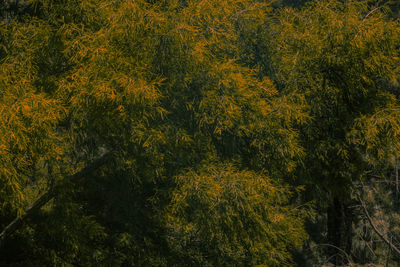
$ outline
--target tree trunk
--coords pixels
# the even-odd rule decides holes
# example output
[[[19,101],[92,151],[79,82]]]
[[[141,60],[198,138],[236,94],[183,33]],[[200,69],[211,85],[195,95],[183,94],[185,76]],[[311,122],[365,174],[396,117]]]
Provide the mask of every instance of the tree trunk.
[[[341,266],[346,264],[350,261],[349,256],[351,252],[352,242],[352,234],[353,210],[350,205],[350,203],[345,202],[342,198],[335,197],[327,211],[327,235],[328,243],[333,247],[329,247],[328,254],[330,262],[336,265]]]
[[[398,209],[399,207],[399,199],[399,170],[398,172],[399,167],[397,155],[395,157],[395,199],[395,204]]]

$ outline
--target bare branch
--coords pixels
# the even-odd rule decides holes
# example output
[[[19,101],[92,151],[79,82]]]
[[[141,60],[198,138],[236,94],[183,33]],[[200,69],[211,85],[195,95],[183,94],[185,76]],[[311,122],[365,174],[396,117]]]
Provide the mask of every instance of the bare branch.
[[[334,245],[330,244],[317,244],[317,246],[326,246],[331,247],[336,249],[340,252],[344,254],[347,259],[347,260],[350,264],[351,260],[351,257],[342,249]],[[336,254],[331,257],[338,255],[340,255],[340,254]],[[329,260],[328,258],[327,262]]]
[[[369,222],[373,229],[376,233],[385,243],[389,245],[391,249],[395,251],[396,253],[400,255],[400,249],[395,246],[392,242],[388,240],[388,238],[383,235],[378,229],[377,227],[373,222],[371,217],[370,216],[365,204],[361,199],[361,197],[358,197],[360,202],[362,206],[366,216]]]

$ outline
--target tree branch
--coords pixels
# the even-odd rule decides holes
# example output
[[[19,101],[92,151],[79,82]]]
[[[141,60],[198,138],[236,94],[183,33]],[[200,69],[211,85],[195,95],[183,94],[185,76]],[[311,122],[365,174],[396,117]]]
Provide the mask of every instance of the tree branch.
[[[361,199],[361,197],[359,197],[359,200],[364,210],[366,216],[369,222],[373,229],[376,233],[385,243],[389,245],[391,249],[395,251],[396,253],[400,255],[400,249],[398,248],[381,233],[373,222],[372,219],[369,214],[365,204]]]
[[[100,158],[91,163],[80,171],[73,175],[65,179],[60,183],[52,188],[43,195],[33,203],[29,207],[25,209],[25,213],[21,216],[17,216],[13,221],[6,226],[0,234],[0,248],[3,243],[6,237],[13,233],[22,223],[25,220],[30,216],[41,209],[41,208],[58,194],[62,191],[66,184],[71,183],[75,183],[79,181],[94,170],[99,168],[109,160],[111,153],[107,153]]]
[[[374,13],[384,7],[385,4],[381,6],[379,6],[370,11],[363,19],[358,27],[358,31],[357,32],[353,38],[354,41],[361,31],[361,27],[364,23],[367,18]]]

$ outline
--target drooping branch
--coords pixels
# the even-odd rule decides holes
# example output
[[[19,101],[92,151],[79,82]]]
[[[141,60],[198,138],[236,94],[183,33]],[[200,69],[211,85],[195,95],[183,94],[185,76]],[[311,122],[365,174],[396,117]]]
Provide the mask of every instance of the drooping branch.
[[[395,178],[396,194],[396,203],[398,206],[399,196],[399,173],[398,158],[396,154],[395,159]]]
[[[334,245],[330,244],[316,244],[316,246],[326,246],[331,247],[336,249],[340,252],[343,253],[343,256],[344,254],[348,262],[351,262],[351,258],[349,254],[348,254],[342,249]],[[326,262],[328,262],[327,260]]]
[[[0,234],[0,248],[3,243],[6,237],[13,233],[22,223],[25,220],[30,216],[41,209],[42,207],[60,193],[65,186],[70,183],[76,183],[98,168],[105,164],[110,158],[111,153],[107,153],[100,158],[91,163],[80,171],[73,175],[65,178],[62,182],[52,188],[43,195],[33,203],[29,207],[25,209],[25,213],[21,216],[17,216],[14,220],[5,227]]]
[[[359,197],[359,200],[367,218],[369,223],[372,227],[373,229],[376,233],[385,243],[389,245],[391,249],[397,253],[399,256],[400,254],[400,249],[395,246],[392,242],[379,231],[377,227],[373,222],[371,217],[370,216],[365,204],[361,199],[361,197]]]

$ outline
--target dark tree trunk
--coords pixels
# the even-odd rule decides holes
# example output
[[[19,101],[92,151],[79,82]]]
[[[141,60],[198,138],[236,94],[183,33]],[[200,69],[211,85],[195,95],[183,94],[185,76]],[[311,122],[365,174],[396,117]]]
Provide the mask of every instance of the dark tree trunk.
[[[353,210],[349,203],[340,198],[335,197],[327,211],[327,240],[330,245],[328,251],[328,255],[330,259],[330,262],[338,266],[342,266],[348,263],[350,259],[351,250],[352,244],[352,224],[354,217]]]

